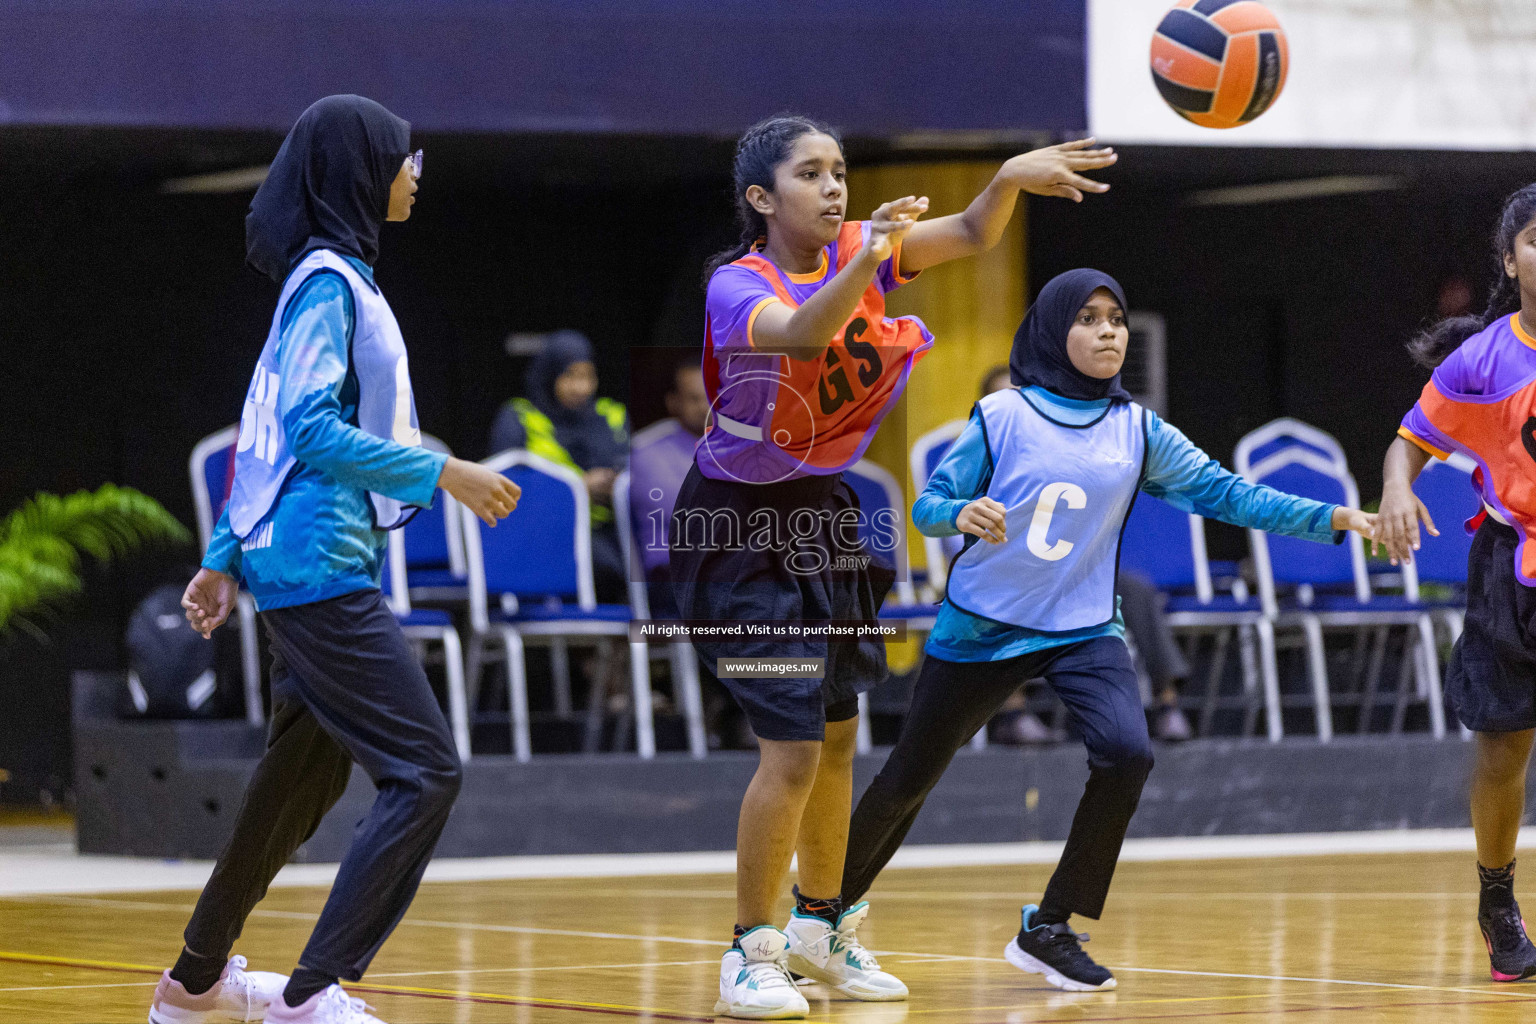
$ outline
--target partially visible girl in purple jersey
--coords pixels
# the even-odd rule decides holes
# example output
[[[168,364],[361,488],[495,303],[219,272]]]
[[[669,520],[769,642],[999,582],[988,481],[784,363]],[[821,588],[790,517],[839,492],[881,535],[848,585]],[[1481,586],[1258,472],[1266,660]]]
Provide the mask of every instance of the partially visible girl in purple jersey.
[[[928,199],[911,195],[880,206],[868,222],[845,222],[849,199],[843,150],[835,130],[805,117],[777,116],[751,127],[738,142],[733,183],[742,240],[708,265],[703,369],[712,417],[673,509],[670,564],[678,606],[684,620],[770,627],[874,620],[895,576],[858,538],[859,503],[840,475],[860,458],[933,337],[917,317],[886,318],[885,295],[927,267],[987,250],[1001,239],[1021,191],[1074,199],[1109,188],[1080,173],[1114,164],[1115,154],[1086,138],[1013,157],[963,213],[919,223]],[[822,636],[755,635],[694,641],[706,673],[717,674],[739,702],[760,742],[760,764],[743,800],[739,822],[736,939],[723,957],[716,1013],[758,1019],[802,1017],[810,1008],[790,977],[790,969],[857,1000],[902,1000],[908,990],[864,949],[855,935],[868,905],[843,906],[840,890],[850,815],[858,696],[888,675],[882,639],[830,643]],[[778,674],[765,666],[744,677],[723,672],[723,659],[796,659],[819,667]],[[795,910],[785,931],[775,927],[775,907],[793,855],[799,854]],[[899,516],[886,530],[905,529]]]
[[[1430,515],[1410,487],[1429,460],[1462,451],[1478,464],[1474,479],[1485,508],[1467,527],[1476,529],[1469,557],[1466,625],[1453,650],[1445,693],[1461,721],[1477,734],[1470,809],[1476,838],[1480,887],[1478,920],[1489,954],[1492,980],[1506,982],[1536,976],[1536,948],[1529,939],[1513,891],[1516,841],[1524,809],[1526,775],[1536,729],[1536,544],[1536,400],[1536,185],[1532,184],[1507,199],[1495,238],[1497,281],[1484,314],[1445,319],[1408,345],[1416,360],[1434,371],[1417,404],[1406,416],[1386,455],[1378,534],[1395,563],[1409,560],[1420,545],[1420,522],[1431,535],[1439,535]]]

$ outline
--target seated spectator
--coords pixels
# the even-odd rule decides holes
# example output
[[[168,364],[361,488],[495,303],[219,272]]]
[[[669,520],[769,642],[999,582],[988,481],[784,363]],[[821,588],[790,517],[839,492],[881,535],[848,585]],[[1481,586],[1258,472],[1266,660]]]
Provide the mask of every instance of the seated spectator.
[[[695,361],[678,365],[665,400],[669,418],[650,425],[635,435],[630,456],[631,477],[630,496],[636,543],[647,582],[652,614],[654,618],[675,618],[677,614],[667,571],[670,522],[676,494],[694,461],[694,450],[705,429],[710,407],[700,367]]]
[[[511,398],[498,413],[490,429],[489,448],[494,453],[519,447],[581,474],[590,500],[593,571],[600,601],[623,602],[625,569],[612,514],[612,481],[625,465],[628,439],[627,413],[622,403],[607,397],[594,398],[598,384],[591,343],[585,336],[572,330],[551,334],[543,351],[533,358],[525,377],[526,397]]]
[[[670,417],[648,426],[634,435],[630,458],[630,505],[638,553],[645,573],[651,613],[656,620],[679,617],[668,573],[668,546],[671,518],[676,496],[694,460],[695,446],[706,430],[710,408],[699,363],[692,361],[677,365],[665,404]],[[711,747],[750,748],[757,744],[742,712],[717,680],[707,674],[701,680]]]

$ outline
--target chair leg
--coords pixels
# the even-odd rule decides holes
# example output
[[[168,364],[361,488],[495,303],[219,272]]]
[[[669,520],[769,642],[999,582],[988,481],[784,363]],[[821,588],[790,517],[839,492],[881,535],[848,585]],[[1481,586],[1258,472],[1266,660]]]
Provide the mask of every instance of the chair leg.
[[[484,661],[485,634],[472,631],[465,649],[464,660],[464,673],[466,686],[467,707],[478,709]]]
[[[1200,734],[1206,736],[1210,735],[1214,726],[1214,717],[1218,701],[1222,673],[1225,665],[1229,633],[1224,627],[1215,634],[1211,662],[1207,675],[1205,700],[1200,719]]]
[[[551,673],[554,692],[554,711],[560,718],[570,717],[572,709],[570,668],[568,643],[564,637],[553,637],[550,646]]]
[[[1236,627],[1238,639],[1239,661],[1243,684],[1244,714],[1240,735],[1246,737],[1253,734],[1257,723],[1258,711],[1263,701],[1263,687],[1260,670],[1255,631],[1245,625]]]
[[[237,595],[237,609],[240,626],[240,640],[242,673],[247,723],[260,728],[265,721],[262,698],[257,629],[257,618],[254,598],[242,592]]]
[[[697,760],[707,756],[708,743],[704,717],[703,703],[696,655],[691,645],[685,642],[667,644],[670,653],[674,687],[684,708],[688,734],[690,755]]]
[[[461,762],[467,763],[471,757],[471,741],[468,717],[463,657],[459,635],[453,627],[445,627],[441,634],[449,710],[449,720]]]
[[[502,627],[499,631],[505,652],[508,678],[508,697],[512,750],[517,761],[524,762],[531,760],[531,739],[530,718],[527,692],[525,650],[521,636],[512,627]]]
[[[869,700],[867,692],[862,692],[857,695],[858,719],[856,730],[856,754],[869,754],[872,749],[872,738],[869,720]]]
[[[649,656],[648,645],[643,641],[629,643],[630,669],[636,730],[637,751],[642,759],[653,759],[656,752],[651,689],[649,669]]]
[[[1433,621],[1426,614],[1418,619],[1419,642],[1423,653],[1424,677],[1432,733],[1435,739],[1443,739],[1446,731],[1443,693]]]
[[[1282,706],[1279,683],[1276,644],[1273,622],[1267,618],[1260,618],[1253,624],[1259,647],[1259,666],[1266,716],[1266,730],[1268,742],[1277,743],[1283,738],[1283,725]]]
[[[1321,626],[1317,619],[1309,615],[1302,620],[1310,678],[1315,706],[1316,731],[1319,742],[1330,742],[1333,736],[1333,727],[1331,711],[1331,700],[1327,672],[1325,651]]]

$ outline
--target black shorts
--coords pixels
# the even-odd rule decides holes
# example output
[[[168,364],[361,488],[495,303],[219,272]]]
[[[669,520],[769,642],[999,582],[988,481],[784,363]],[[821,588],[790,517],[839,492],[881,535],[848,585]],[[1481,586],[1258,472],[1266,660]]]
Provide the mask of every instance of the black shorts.
[[[694,465],[682,485],[675,502],[671,536],[670,568],[678,612],[684,620],[701,622],[798,623],[873,621],[896,577],[890,563],[834,534],[837,513],[859,507],[856,496],[839,475],[808,477],[762,485],[706,478]],[[888,674],[884,641],[879,636],[831,643],[823,636],[792,640],[776,638],[694,641],[703,669],[715,679],[718,658],[823,658],[824,678],[757,677],[720,679],[742,708],[757,737],[770,740],[823,740],[826,721],[845,721],[857,715],[857,695],[883,682]],[[786,528],[791,516],[798,516],[794,545],[752,543],[770,516]],[[852,555],[847,567],[835,567],[834,555]]]
[[[1480,732],[1510,732],[1536,728],[1536,589],[1518,582],[1514,561],[1518,536],[1515,530],[1490,518],[1483,522],[1473,539],[1469,556],[1468,601],[1464,632],[1456,644],[1447,673],[1445,692],[1458,718],[1467,728]]]

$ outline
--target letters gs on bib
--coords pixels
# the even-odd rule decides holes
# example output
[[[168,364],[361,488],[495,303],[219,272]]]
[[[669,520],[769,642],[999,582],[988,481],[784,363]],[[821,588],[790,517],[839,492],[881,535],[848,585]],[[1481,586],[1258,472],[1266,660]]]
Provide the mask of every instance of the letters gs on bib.
[[[857,316],[845,328],[843,334],[843,347],[857,364],[853,369],[863,392],[879,380],[884,368],[882,360],[876,347],[862,340],[862,336],[869,328],[868,320]],[[831,415],[848,402],[856,399],[846,368],[838,357],[836,345],[827,349],[826,363],[818,382],[818,395],[820,410],[823,415]]]

